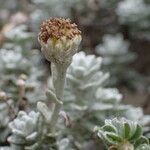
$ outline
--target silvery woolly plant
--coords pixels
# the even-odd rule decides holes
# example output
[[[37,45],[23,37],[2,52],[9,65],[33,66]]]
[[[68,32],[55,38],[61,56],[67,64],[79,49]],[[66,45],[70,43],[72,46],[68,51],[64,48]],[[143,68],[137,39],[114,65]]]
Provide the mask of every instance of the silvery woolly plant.
[[[18,93],[18,87],[16,83],[16,82],[21,74],[25,74],[27,76],[26,83],[26,91],[27,91],[24,96],[29,100],[29,103],[35,103],[35,101],[40,100],[43,93],[40,92],[41,84],[42,79],[43,81],[44,73],[45,69],[41,69],[42,66],[39,61],[41,58],[38,50],[28,50],[28,48],[30,49],[32,44],[30,43],[32,37],[33,39],[33,34],[26,31],[26,26],[21,25],[23,26],[18,26],[10,31],[9,34],[5,32],[5,35],[7,39],[7,41],[0,50],[0,88],[6,92],[10,96],[15,100],[17,99]]]
[[[90,111],[95,110],[105,109],[109,109],[113,108],[112,105],[118,104],[121,100],[122,96],[117,90],[118,89],[105,88],[105,83],[109,77],[109,73],[103,73],[100,69],[102,61],[102,58],[98,57],[97,58],[93,55],[87,55],[83,52],[78,52],[73,58],[72,64],[70,66],[67,72],[66,83],[64,98],[64,107],[69,110],[75,110],[69,113],[71,113],[76,118],[81,117],[78,113],[83,114],[88,110]],[[104,103],[105,107],[101,107]]]
[[[79,52],[73,56],[72,62],[68,69],[66,77],[66,84],[64,94],[64,104],[63,106],[65,111],[70,115],[72,127],[64,132],[69,134],[68,138],[74,138],[74,143],[76,147],[81,148],[86,139],[90,137],[92,133],[93,126],[97,124],[103,125],[105,118],[111,118],[119,116],[123,116],[129,119],[137,121],[143,119],[143,113],[141,108],[135,108],[131,106],[121,104],[122,96],[116,88],[109,88],[105,86],[109,78],[109,74],[103,72],[100,68],[102,64],[103,60],[101,57],[97,57],[94,55],[86,55],[85,52]]]
[[[53,129],[55,125],[58,118],[58,115],[62,104],[64,87],[65,83],[66,73],[67,69],[71,63],[72,59],[72,57],[76,52],[81,41],[81,33],[78,29],[75,23],[73,25],[69,19],[57,19],[53,18],[55,19],[48,20],[41,25],[41,31],[39,35],[39,41],[42,47],[41,51],[42,51],[47,60],[51,62],[52,76],[54,91],[55,92],[49,91],[49,95],[50,93],[57,98],[56,102],[52,116],[53,124],[52,122],[52,127]]]
[[[5,92],[1,91],[0,92],[0,143],[5,143],[5,142],[7,138],[10,133],[10,129],[8,128],[8,124],[13,116],[14,115],[11,108],[13,104],[12,100],[7,100],[7,97]]]
[[[17,27],[17,25],[11,29],[10,30],[8,34],[8,32],[4,32],[4,35],[7,41],[8,42],[4,44],[4,45],[6,44],[7,46],[7,43],[11,43],[11,44],[19,46],[20,48],[24,50],[26,49],[30,49],[32,48],[32,44],[34,43],[30,42],[32,40],[33,42],[34,38],[34,34],[35,33],[26,31],[28,30],[28,26],[24,24],[21,25],[18,25]]]
[[[66,71],[72,61],[72,57],[76,52],[81,41],[81,33],[78,29],[77,26],[68,19],[52,18],[42,23],[41,28],[38,39],[42,47],[42,52],[48,61],[52,62],[51,63],[53,87],[53,91],[48,89],[46,93],[48,99],[54,104],[53,111],[50,111],[48,107],[45,103],[41,102],[37,102],[37,108],[38,112],[30,112],[28,115],[26,112],[20,111],[17,116],[17,118],[12,121],[9,125],[12,130],[12,134],[9,140],[11,144],[11,148],[15,150],[30,149],[55,149],[55,142],[54,140],[57,133],[56,130],[57,122],[63,102],[63,94],[66,75]]]
[[[129,48],[130,44],[129,42],[123,39],[123,35],[119,34],[114,35],[106,34],[103,38],[103,43],[99,44],[96,48],[96,52],[103,57],[103,61],[102,68],[104,71],[109,71],[110,75],[110,79],[108,83],[109,86],[114,86],[124,83],[122,84],[126,83],[128,87],[135,87],[136,83],[137,83],[136,78],[139,79],[139,75],[131,68],[129,66],[130,63],[134,61],[136,57],[135,53],[131,52],[129,52]],[[126,69],[128,69],[128,72],[126,72]]]
[[[105,124],[101,127],[95,127],[94,129],[97,134],[98,137],[101,138],[107,147],[108,150],[150,150],[149,140],[145,137],[144,138],[143,133],[141,125],[139,123],[122,118],[119,119],[115,118],[116,119],[106,120],[105,119]]]
[[[129,27],[129,32],[130,32],[134,35],[140,38],[141,37],[143,37],[149,39],[149,31],[150,23],[149,19],[150,15],[150,6],[148,1],[144,0],[123,0],[118,3],[118,6],[116,10],[117,16],[118,14],[119,21],[121,25],[125,25]]]

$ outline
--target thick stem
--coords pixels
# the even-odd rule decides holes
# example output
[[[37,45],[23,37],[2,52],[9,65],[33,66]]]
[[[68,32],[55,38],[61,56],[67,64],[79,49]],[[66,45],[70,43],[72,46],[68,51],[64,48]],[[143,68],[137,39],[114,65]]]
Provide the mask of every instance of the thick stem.
[[[51,64],[52,74],[53,84],[55,91],[56,96],[59,101],[63,101],[64,85],[65,85],[66,71],[68,66],[64,65],[64,67],[61,63],[61,65],[59,64],[53,63]],[[55,127],[58,119],[60,110],[61,108],[61,104],[57,103],[55,103],[54,109],[52,114],[51,121],[51,132],[54,132],[55,131]]]

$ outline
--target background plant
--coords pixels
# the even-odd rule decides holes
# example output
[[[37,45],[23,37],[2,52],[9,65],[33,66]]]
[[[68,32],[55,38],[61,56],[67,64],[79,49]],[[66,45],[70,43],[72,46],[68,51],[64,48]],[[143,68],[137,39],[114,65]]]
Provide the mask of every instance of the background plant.
[[[130,87],[135,88],[140,80],[140,79],[139,75],[134,71],[136,70],[131,69],[127,72],[126,73],[126,69],[130,67],[129,66],[136,58],[136,54],[132,52],[129,52],[129,46],[130,46],[129,42],[124,40],[122,35],[120,34],[116,34],[118,35],[104,35],[103,39],[103,43],[98,45],[96,48],[97,53],[101,55],[104,59],[102,69],[105,71],[109,71],[111,75],[110,78],[108,85],[112,86],[116,85],[125,84]]]
[[[109,150],[114,149],[119,150],[123,150],[127,149],[131,150],[138,149],[150,149],[149,142],[147,138],[143,136],[142,128],[138,123],[127,120],[122,118],[123,119],[119,119],[119,120],[115,118],[116,119],[109,120],[105,120],[105,125],[100,128],[96,127],[95,126],[95,131],[97,131],[97,135],[103,140],[108,147]]]

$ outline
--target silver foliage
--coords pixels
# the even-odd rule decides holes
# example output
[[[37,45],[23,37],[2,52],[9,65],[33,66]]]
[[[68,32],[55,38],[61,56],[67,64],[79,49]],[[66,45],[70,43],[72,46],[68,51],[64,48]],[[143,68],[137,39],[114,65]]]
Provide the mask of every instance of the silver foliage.
[[[12,132],[13,133],[11,137],[9,137],[9,141],[12,143],[23,144],[29,145],[33,142],[35,142],[38,135],[38,127],[39,113],[37,113],[33,111],[28,114],[26,112],[20,111],[17,116],[17,118],[13,120],[13,121],[9,123],[9,127],[11,128]]]
[[[105,36],[104,34],[103,40],[101,44],[97,45],[96,50],[97,53],[103,57],[103,62],[102,69],[105,71],[109,71],[110,75],[111,73],[110,79],[108,85],[113,86],[120,84],[122,82],[127,82],[129,85],[134,86],[136,77],[138,78],[138,76],[135,71],[130,68],[129,67],[128,65],[135,60],[136,56],[135,53],[129,51],[129,48],[130,44],[128,41],[124,40],[122,35],[120,34],[113,35],[107,34]],[[128,69],[128,72],[126,72],[126,69]]]
[[[116,12],[119,18],[119,22],[122,24],[128,25],[131,29],[131,33],[134,35],[135,35],[140,38],[140,37],[144,37],[145,38],[150,39],[149,33],[150,21],[149,19],[150,15],[150,8],[149,3],[147,3],[143,0],[125,0],[120,2],[119,2],[117,7]]]
[[[110,118],[124,116],[131,119],[131,121],[134,117],[136,121],[141,119],[143,117],[143,113],[141,109],[138,109],[128,105],[124,105],[120,103],[122,99],[122,96],[116,88],[109,88],[105,87],[105,84],[109,77],[109,74],[101,71],[100,68],[103,62],[101,57],[96,57],[93,55],[87,55],[83,52],[79,52],[73,57],[73,61],[71,65],[68,70],[66,80],[66,85],[64,99],[64,108],[68,113],[72,120],[73,128],[73,130],[70,130],[71,134],[74,138],[79,137],[78,133],[79,134],[81,134],[81,131],[85,130],[85,134],[84,131],[81,138],[77,141],[83,142],[83,138],[87,137],[88,135],[92,130],[92,126],[99,123],[102,124],[106,118]],[[132,117],[130,114],[131,109],[132,111]],[[139,114],[137,117],[137,113]]]
[[[5,142],[7,138],[8,134],[10,134],[10,131],[8,127],[8,123],[9,123],[11,118],[10,113],[9,107],[8,107],[7,103],[3,102],[0,102],[0,143],[3,142]],[[8,102],[9,105],[12,105],[12,101],[10,99]]]

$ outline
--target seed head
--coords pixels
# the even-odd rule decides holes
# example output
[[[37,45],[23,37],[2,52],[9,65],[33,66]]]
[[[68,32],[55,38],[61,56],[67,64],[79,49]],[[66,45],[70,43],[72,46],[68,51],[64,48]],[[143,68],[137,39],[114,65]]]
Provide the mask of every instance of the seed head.
[[[71,23],[71,20],[69,19],[57,18],[54,18],[47,20],[41,24],[39,36],[38,38],[40,43],[42,47],[42,51],[45,56],[47,60],[57,63],[66,63],[67,61],[69,62],[72,58],[72,57],[76,52],[81,41],[81,31],[78,29],[76,24],[75,23]]]

